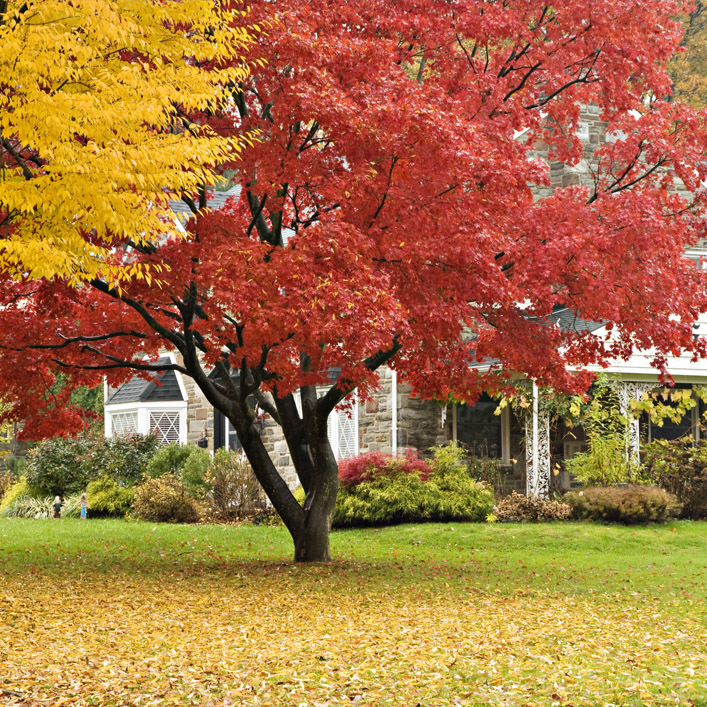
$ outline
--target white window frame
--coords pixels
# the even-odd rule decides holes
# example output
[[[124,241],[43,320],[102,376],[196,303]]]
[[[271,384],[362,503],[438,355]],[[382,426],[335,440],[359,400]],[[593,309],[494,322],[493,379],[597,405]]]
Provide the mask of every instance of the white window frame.
[[[350,458],[359,455],[359,408],[358,401],[354,400],[352,407],[347,409],[337,406],[328,417],[328,432],[330,444],[335,457],[337,461],[346,458]],[[353,453],[346,456],[343,455],[341,441],[341,423],[342,419],[346,419],[346,424],[353,424],[353,436],[354,446]]]
[[[340,428],[339,423],[340,417],[346,417],[350,414],[354,429],[354,453],[350,456],[356,456],[360,453],[359,436],[359,403],[355,396],[352,403],[343,403],[336,407],[329,416],[327,422],[327,431],[332,451],[337,461],[339,461],[343,458],[341,452]],[[300,416],[302,415],[302,407],[300,393],[296,391],[294,398],[297,409]],[[322,388],[317,390],[317,397],[323,397],[330,388]],[[338,434],[332,434],[335,429]]]
[[[115,436],[112,423],[112,414],[127,412],[137,412],[138,422],[137,434],[150,434],[150,412],[179,412],[179,444],[187,444],[187,402],[174,401],[174,402],[159,401],[148,403],[138,403],[132,402],[105,406],[105,437],[111,437]]]
[[[188,400],[187,392],[180,371],[174,371],[182,400],[178,401],[166,401],[146,402],[134,401],[109,405],[104,406],[104,431],[107,438],[115,436],[112,421],[112,414],[136,411],[138,419],[137,434],[150,435],[150,412],[179,412],[179,444],[187,444],[188,428],[187,416]],[[159,355],[168,358],[172,363],[176,363],[175,355],[170,352],[165,352]],[[104,404],[108,397],[108,388],[104,378]]]

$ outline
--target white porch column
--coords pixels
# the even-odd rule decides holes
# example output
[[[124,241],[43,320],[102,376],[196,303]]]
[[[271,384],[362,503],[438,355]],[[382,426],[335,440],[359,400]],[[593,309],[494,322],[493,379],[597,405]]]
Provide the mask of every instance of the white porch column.
[[[532,392],[533,401],[532,406],[532,417],[526,421],[526,495],[535,497],[548,498],[550,481],[550,444],[549,417],[546,412],[540,411],[539,398],[539,389],[535,381],[533,381]]]
[[[618,395],[620,408],[622,416],[626,419],[625,452],[626,463],[629,464],[633,463],[638,464],[640,461],[640,432],[639,419],[631,414],[630,405],[632,400],[641,400],[644,393],[650,392],[655,386],[655,384],[642,382],[618,381],[613,385],[615,385]]]

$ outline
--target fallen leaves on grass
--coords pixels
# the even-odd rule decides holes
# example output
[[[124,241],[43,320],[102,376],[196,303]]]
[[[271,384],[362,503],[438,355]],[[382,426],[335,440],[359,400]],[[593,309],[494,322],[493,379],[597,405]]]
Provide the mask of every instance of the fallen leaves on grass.
[[[184,705],[400,705],[683,705],[707,693],[707,647],[697,637],[704,635],[706,615],[701,604],[680,596],[656,604],[647,595],[618,594],[577,597],[525,592],[513,594],[449,591],[441,574],[437,584],[378,584],[351,565],[309,567],[235,564],[230,572],[207,571],[156,578],[117,572],[112,576],[22,574],[0,584],[0,692],[0,705]]]

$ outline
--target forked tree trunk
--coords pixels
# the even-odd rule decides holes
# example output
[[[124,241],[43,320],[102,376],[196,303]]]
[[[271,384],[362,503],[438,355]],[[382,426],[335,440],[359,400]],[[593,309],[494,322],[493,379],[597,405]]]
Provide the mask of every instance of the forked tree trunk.
[[[242,428],[239,432],[244,451],[259,482],[292,536],[295,548],[294,561],[305,562],[331,562],[329,536],[334,515],[338,490],[338,466],[325,432],[314,441],[310,440],[301,454],[291,453],[294,463],[307,461],[307,469],[299,471],[307,492],[304,507],[300,507],[274,465],[255,427],[251,425]]]

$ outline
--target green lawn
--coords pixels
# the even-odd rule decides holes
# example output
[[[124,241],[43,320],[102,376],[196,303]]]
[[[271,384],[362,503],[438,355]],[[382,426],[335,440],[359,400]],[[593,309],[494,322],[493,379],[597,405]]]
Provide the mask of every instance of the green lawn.
[[[94,520],[35,521],[0,519],[0,704],[213,705],[534,705],[707,705],[707,523],[682,522],[648,529],[580,524],[522,525],[421,525],[333,533],[334,564],[303,567],[290,562],[291,542],[282,527],[174,526]]]

